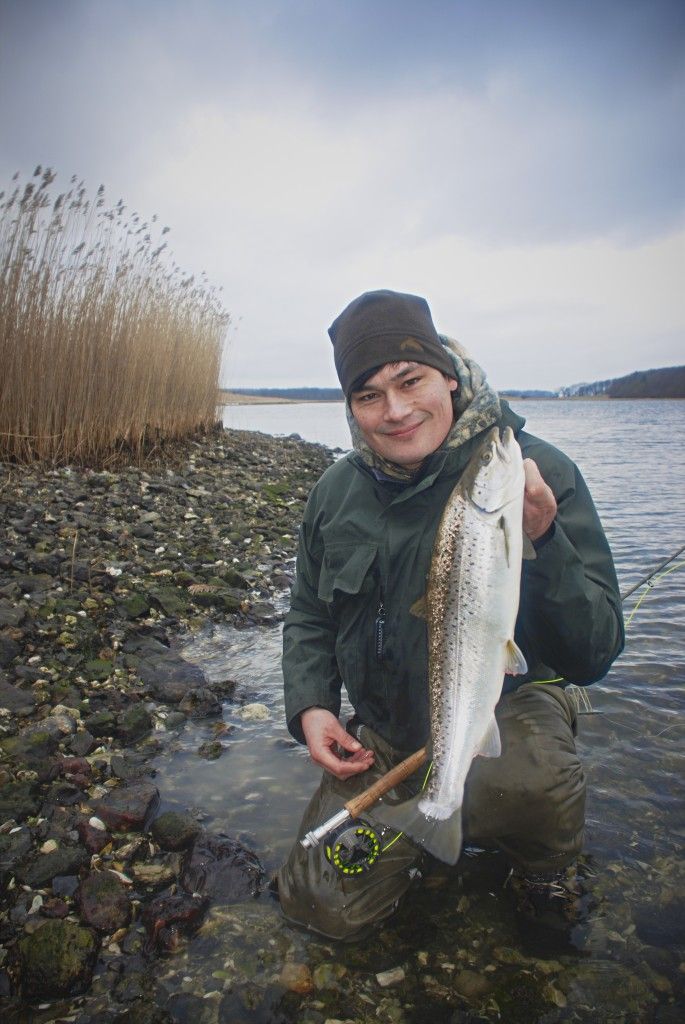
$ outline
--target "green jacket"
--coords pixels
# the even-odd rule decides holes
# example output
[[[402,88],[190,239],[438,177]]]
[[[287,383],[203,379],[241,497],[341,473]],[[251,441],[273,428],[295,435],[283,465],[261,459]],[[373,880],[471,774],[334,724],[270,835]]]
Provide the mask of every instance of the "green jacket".
[[[425,743],[430,733],[427,676],[427,623],[409,611],[425,591],[435,533],[446,501],[483,434],[454,449],[440,449],[426,460],[417,478],[407,485],[379,481],[360,457],[352,452],[328,469],[312,490],[301,525],[296,580],[285,625],[283,666],[287,724],[295,739],[304,742],[298,715],[308,707],[321,706],[338,715],[342,682],[358,717],[400,751],[413,751]],[[624,634],[621,604],[611,553],[586,484],[574,463],[556,448],[522,430],[524,421],[502,403],[501,425],[512,425],[525,457],[533,458],[555,495],[559,507],[551,536],[538,548],[536,560],[524,561],[515,638],[530,666],[527,676],[505,677],[505,691],[534,679],[562,677],[567,681],[586,685],[603,677],[624,646]]]

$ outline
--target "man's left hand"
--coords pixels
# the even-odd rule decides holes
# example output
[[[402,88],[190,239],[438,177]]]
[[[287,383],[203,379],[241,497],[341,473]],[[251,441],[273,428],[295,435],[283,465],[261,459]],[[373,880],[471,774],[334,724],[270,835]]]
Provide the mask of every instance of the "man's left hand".
[[[552,524],[557,512],[557,503],[551,488],[546,484],[535,462],[529,458],[523,460],[525,483],[523,511],[523,530],[532,542],[544,535]]]

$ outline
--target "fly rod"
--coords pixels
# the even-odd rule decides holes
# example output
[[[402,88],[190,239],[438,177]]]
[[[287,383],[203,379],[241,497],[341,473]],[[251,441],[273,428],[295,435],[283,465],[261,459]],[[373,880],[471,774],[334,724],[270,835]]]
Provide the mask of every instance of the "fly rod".
[[[305,849],[316,848],[320,841],[349,820],[358,818],[363,812],[372,806],[384,795],[407,778],[428,759],[427,747],[423,747],[401,762],[360,794],[348,801],[340,811],[321,825],[306,834],[300,842]],[[685,551],[685,544],[667,558],[634,585],[620,595],[622,603],[633,593],[645,584],[651,585],[651,580],[663,569]],[[547,683],[562,681],[558,679],[540,681]]]

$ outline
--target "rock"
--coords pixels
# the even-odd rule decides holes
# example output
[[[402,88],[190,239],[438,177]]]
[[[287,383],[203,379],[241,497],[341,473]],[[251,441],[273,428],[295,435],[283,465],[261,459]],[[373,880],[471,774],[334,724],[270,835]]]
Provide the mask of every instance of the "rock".
[[[113,790],[102,800],[97,800],[92,803],[93,812],[104,821],[109,828],[115,831],[129,831],[142,830],[146,821],[159,798],[159,793],[156,787],[150,783],[139,783],[128,786],[120,786]]]
[[[186,849],[194,842],[201,830],[200,826],[195,819],[189,815],[168,811],[158,816],[152,823],[150,830],[154,839],[164,851],[178,851]]]
[[[262,703],[247,703],[237,710],[238,716],[245,721],[264,721],[270,719],[271,714],[267,706]]]
[[[9,637],[4,635],[0,635],[0,667],[4,668],[8,668],[21,651],[21,647],[16,641]]]
[[[286,988],[297,993],[305,995],[311,993],[314,989],[314,981],[310,970],[307,964],[301,963],[285,963],[281,971],[279,979],[280,983]]]
[[[16,831],[5,834],[0,834],[0,888],[4,888],[17,865],[21,863],[31,849],[31,834],[27,828],[22,828]]]
[[[176,880],[176,873],[170,865],[157,863],[136,863],[131,866],[130,871],[135,881],[142,885],[155,889],[159,889],[169,885]]]
[[[223,752],[224,748],[222,744],[219,740],[214,740],[212,741],[207,741],[200,745],[197,752],[199,756],[207,760],[217,760]]]
[[[76,733],[69,741],[69,747],[73,754],[80,757],[84,757],[92,752],[95,748],[97,744],[95,739],[91,733],[85,729]]]
[[[205,895],[193,894],[179,892],[173,893],[162,894],[150,902],[143,911],[142,920],[148,934],[148,945],[150,949],[159,948],[172,951],[177,948],[183,935],[189,935],[199,927],[209,904],[209,897]]]
[[[57,875],[75,875],[87,864],[89,859],[86,851],[78,847],[63,846],[51,853],[43,854],[32,860],[21,864],[16,871],[17,878],[24,884],[34,888],[42,888]]]
[[[192,849],[185,857],[181,875],[181,883],[188,892],[205,892],[223,902],[237,902],[257,895],[263,875],[262,869],[256,855],[236,841],[224,835],[215,835],[203,832],[196,841]]]
[[[136,781],[150,774],[149,766],[143,756],[130,752],[125,752],[122,754],[116,754],[111,757],[110,764],[112,775],[117,778],[127,781]]]
[[[26,616],[26,608],[22,605],[15,606],[12,602],[4,598],[0,598],[0,627],[11,626],[19,626],[23,621]]]
[[[50,759],[57,746],[59,733],[53,735],[45,729],[28,727],[21,735],[3,740],[0,746],[6,757],[15,762],[35,771],[44,778],[48,777],[50,770]],[[7,816],[16,817],[12,814]]]
[[[105,830],[92,826],[89,820],[83,818],[77,824],[77,831],[81,842],[87,851],[91,854],[99,853],[102,850],[112,841],[112,836]]]
[[[313,970],[313,978],[314,984],[317,989],[339,989],[341,980],[347,973],[347,969],[344,965],[337,963],[321,963]]]
[[[146,735],[152,729],[152,720],[147,710],[142,705],[137,704],[123,712],[117,717],[116,726],[116,734],[126,743],[132,743]]]
[[[486,976],[475,971],[465,969],[456,973],[453,978],[453,985],[457,992],[469,1001],[477,1001],[487,994],[492,988],[491,983]]]
[[[76,893],[79,885],[79,878],[75,875],[57,875],[52,880],[52,891],[55,896],[70,898]]]
[[[81,882],[77,894],[81,918],[84,923],[103,933],[111,934],[117,930],[128,925],[131,918],[131,904],[126,888],[116,875],[108,870],[100,873],[93,872]]]
[[[212,690],[206,687],[203,687],[195,689],[189,690],[182,699],[179,705],[179,709],[190,717],[198,719],[221,714],[222,706],[220,702]]]
[[[148,615],[150,608],[150,599],[145,595],[137,593],[127,598],[121,605],[121,609],[128,618],[132,620]]]
[[[205,687],[206,683],[205,675],[199,667],[191,664],[177,655],[169,654],[158,658],[153,662],[145,660],[140,662],[138,670],[141,679],[150,689],[157,700],[168,703],[179,703],[189,690]]]
[[[22,994],[26,999],[43,999],[82,993],[89,987],[98,952],[98,942],[93,931],[67,921],[49,920],[37,930],[19,941],[20,970]]]
[[[20,718],[29,716],[34,711],[37,702],[33,694],[27,692],[5,682],[0,681],[0,708],[5,708],[13,714]]]
[[[399,984],[405,979],[405,970],[401,967],[397,967],[376,974],[376,980],[381,987],[387,987]]]
[[[161,587],[154,590],[150,595],[155,604],[168,616],[181,616],[185,614],[188,606],[186,598],[183,591],[174,587]]]
[[[40,803],[34,783],[28,782],[13,782],[0,786],[0,821],[13,819],[19,822],[37,813]]]
[[[97,737],[108,736],[114,733],[116,722],[114,714],[108,710],[104,709],[95,712],[84,720],[84,724],[86,728],[93,736]]]

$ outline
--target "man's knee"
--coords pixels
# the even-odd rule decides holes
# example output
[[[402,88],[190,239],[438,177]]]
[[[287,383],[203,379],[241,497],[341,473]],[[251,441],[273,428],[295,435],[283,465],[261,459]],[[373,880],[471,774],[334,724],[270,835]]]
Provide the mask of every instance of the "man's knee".
[[[502,756],[497,759],[476,758],[467,781],[464,809],[465,833],[470,841],[495,844],[524,866],[544,870],[548,862],[556,866],[571,862],[580,852],[584,827],[585,779],[574,743],[575,713],[563,691],[531,684],[503,698],[497,714],[502,740]]]

